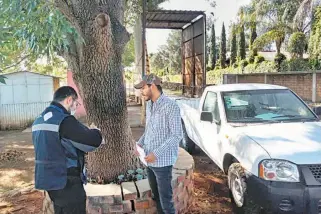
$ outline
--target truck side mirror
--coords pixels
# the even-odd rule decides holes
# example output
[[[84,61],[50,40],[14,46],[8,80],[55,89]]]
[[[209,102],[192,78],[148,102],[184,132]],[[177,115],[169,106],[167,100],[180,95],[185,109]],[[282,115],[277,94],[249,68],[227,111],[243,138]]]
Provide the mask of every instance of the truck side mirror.
[[[201,116],[200,120],[202,121],[211,122],[212,124],[213,120],[213,114],[211,112],[207,112],[203,111],[205,112],[201,112]]]
[[[316,115],[320,116],[321,114],[321,106],[317,106],[319,107],[313,107],[313,110]]]

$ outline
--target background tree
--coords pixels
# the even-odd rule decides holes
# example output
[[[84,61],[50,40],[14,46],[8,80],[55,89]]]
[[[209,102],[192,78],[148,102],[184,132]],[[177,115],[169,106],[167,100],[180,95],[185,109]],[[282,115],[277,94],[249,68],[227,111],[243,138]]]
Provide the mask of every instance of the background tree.
[[[135,168],[139,165],[139,161],[132,153],[134,144],[127,116],[125,88],[123,84],[122,55],[125,47],[130,38],[125,26],[127,19],[124,15],[126,10],[129,14],[135,14],[132,10],[141,7],[131,7],[131,5],[139,5],[140,1],[109,0],[83,1],[66,1],[56,0],[52,1],[38,0],[28,0],[24,1],[12,0],[1,0],[0,5],[0,18],[2,25],[0,36],[1,49],[10,47],[15,50],[21,50],[21,53],[52,57],[56,53],[64,58],[73,72],[73,75],[84,101],[89,123],[93,122],[100,128],[107,143],[95,152],[88,155],[88,176],[100,183],[112,181],[115,177],[131,168]],[[156,1],[148,1],[154,3]]]
[[[232,35],[231,44],[231,48],[230,65],[232,66],[236,63],[237,55],[237,43],[236,28],[235,24],[233,24],[232,31],[231,30]]]
[[[216,64],[216,41],[215,28],[214,24],[212,24],[211,35],[211,68],[214,69]]]
[[[225,26],[223,22],[221,35],[220,50],[220,56],[219,60],[220,62],[220,66],[221,68],[225,68],[226,64],[226,35]]]
[[[320,59],[321,47],[321,6],[319,6],[315,9],[314,18],[314,19],[311,32],[310,34],[309,45],[309,53],[311,58],[314,59]]]
[[[168,38],[166,44],[161,46],[158,51],[157,53],[153,54],[153,56],[151,56],[151,66],[152,72],[156,73],[160,75],[165,75],[164,71],[167,67],[169,72],[165,74],[180,74],[182,69],[181,64],[181,31],[173,30],[170,33]]]
[[[246,43],[245,38],[244,25],[241,25],[240,27],[239,42],[238,51],[238,55],[239,59],[244,60],[246,57]]]
[[[293,31],[292,25],[294,16],[296,12],[299,7],[302,0],[260,0],[256,5],[256,12],[258,20],[262,20],[260,23],[261,27],[263,26],[265,30],[262,35],[261,35],[255,40],[254,45],[255,48],[260,49],[266,45],[275,42],[277,54],[281,54],[281,47],[285,40],[287,35],[291,34]]]
[[[306,37],[304,33],[300,32],[296,32],[292,34],[289,40],[288,50],[291,54],[291,57],[294,58],[303,58],[303,56],[307,42],[306,41]]]

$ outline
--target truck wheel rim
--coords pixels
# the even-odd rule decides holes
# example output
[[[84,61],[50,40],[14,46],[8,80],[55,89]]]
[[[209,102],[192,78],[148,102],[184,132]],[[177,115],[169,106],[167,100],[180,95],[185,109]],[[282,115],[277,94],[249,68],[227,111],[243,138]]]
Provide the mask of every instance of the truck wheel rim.
[[[233,174],[233,178],[231,184],[231,189],[233,197],[235,202],[238,207],[242,207],[243,206],[244,198],[244,190],[242,186],[242,182],[240,178],[237,175]]]

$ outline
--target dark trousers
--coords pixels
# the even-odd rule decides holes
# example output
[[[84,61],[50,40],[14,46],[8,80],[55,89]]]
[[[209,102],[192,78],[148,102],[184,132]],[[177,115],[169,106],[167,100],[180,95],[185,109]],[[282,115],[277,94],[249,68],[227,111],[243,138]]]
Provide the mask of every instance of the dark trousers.
[[[63,189],[59,190],[54,190],[48,191],[49,196],[53,202],[55,214],[86,214],[86,194],[80,177],[70,177],[68,176],[66,185]]]
[[[172,166],[168,166],[164,167],[148,167],[147,170],[147,174],[150,186],[152,191],[153,197],[155,201],[157,206],[157,210],[158,214],[175,214],[175,209],[173,199],[173,192],[171,184],[172,178]]]

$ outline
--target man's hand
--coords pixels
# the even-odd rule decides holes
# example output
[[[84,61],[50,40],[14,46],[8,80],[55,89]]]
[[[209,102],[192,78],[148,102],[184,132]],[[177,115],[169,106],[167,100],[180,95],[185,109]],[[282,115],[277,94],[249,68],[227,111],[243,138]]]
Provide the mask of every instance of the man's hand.
[[[138,156],[140,155],[137,149],[137,146],[141,147],[142,146],[136,143],[135,145],[134,152],[135,155]]]
[[[91,129],[96,129],[100,131],[102,131],[98,128],[97,128],[96,124],[95,126],[93,122],[90,126]]]
[[[156,155],[155,157],[154,153],[152,153],[148,154],[145,158],[145,161],[148,163],[154,163],[156,160]]]

